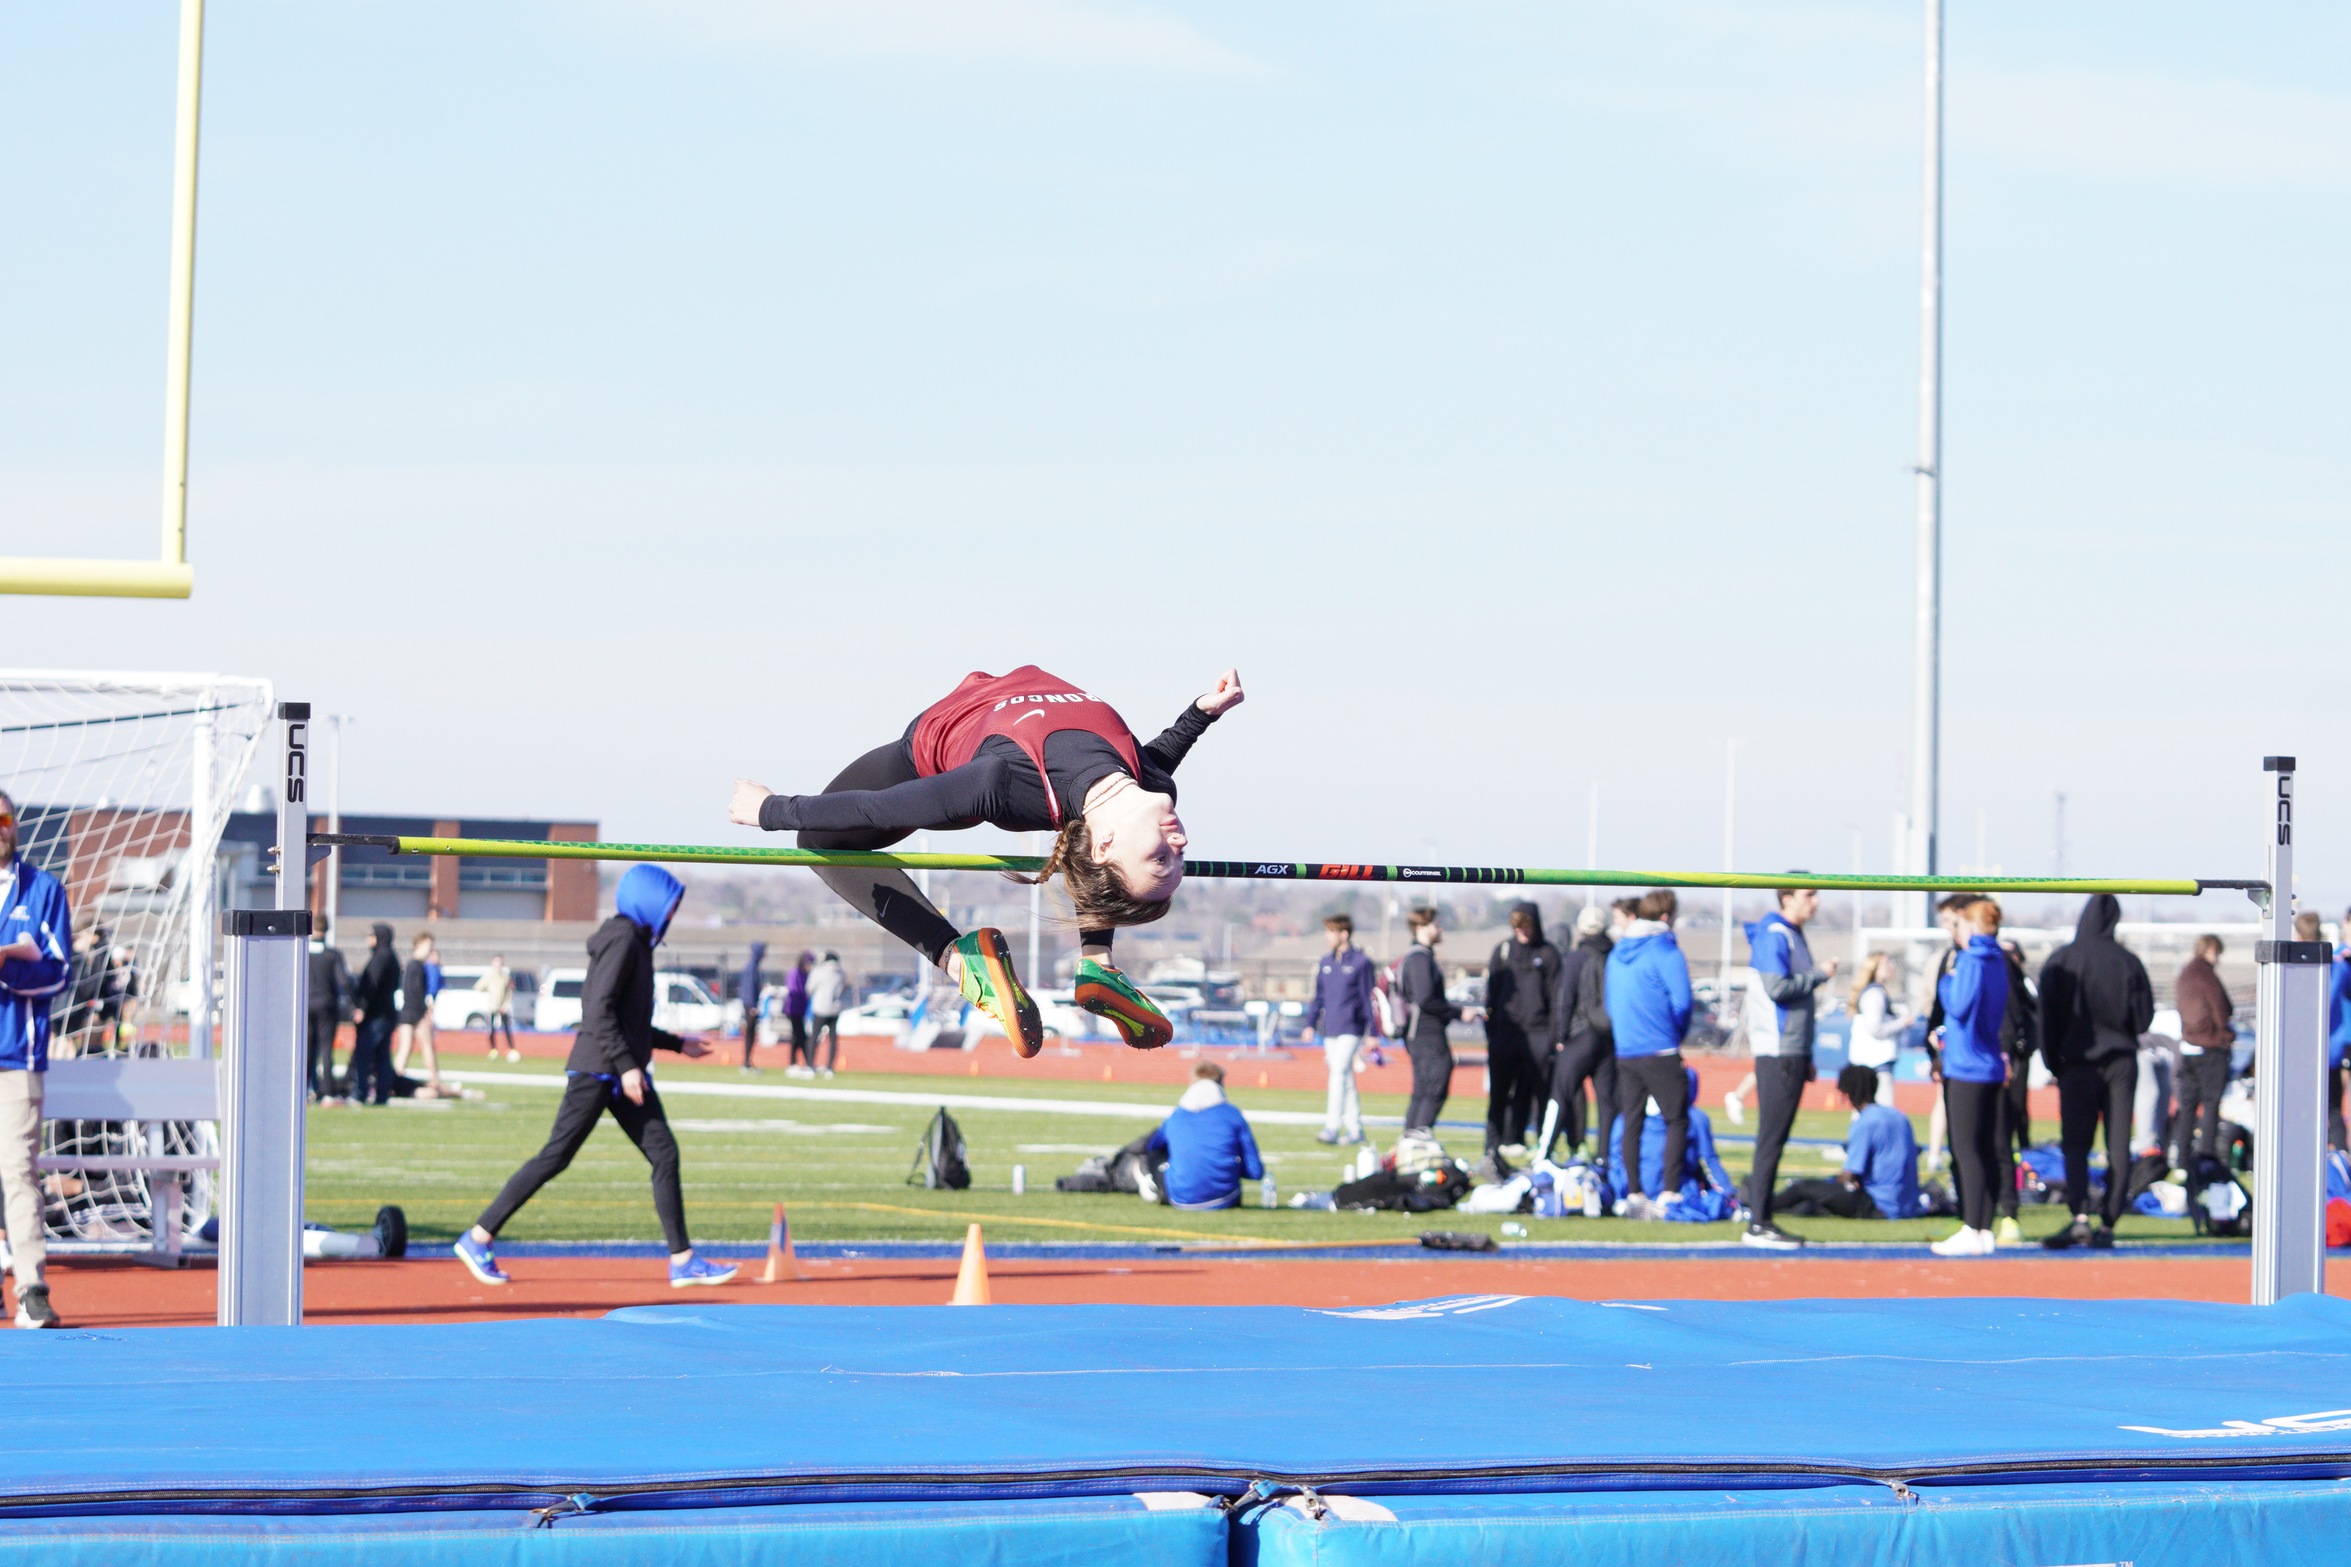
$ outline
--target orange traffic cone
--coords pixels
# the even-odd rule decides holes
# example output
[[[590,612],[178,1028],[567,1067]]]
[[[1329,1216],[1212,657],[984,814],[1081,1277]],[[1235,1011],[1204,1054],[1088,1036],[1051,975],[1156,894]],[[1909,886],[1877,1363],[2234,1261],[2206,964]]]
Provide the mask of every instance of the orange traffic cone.
[[[1105,1062],[1100,1079],[1105,1082],[1114,1081],[1113,1067],[1109,1064]]]
[[[992,1303],[981,1228],[977,1221],[969,1225],[955,1289],[949,1304],[953,1306],[984,1306]]]
[[[760,1281],[768,1284],[798,1280],[801,1276],[790,1234],[784,1205],[779,1202],[775,1205],[766,1264]]]

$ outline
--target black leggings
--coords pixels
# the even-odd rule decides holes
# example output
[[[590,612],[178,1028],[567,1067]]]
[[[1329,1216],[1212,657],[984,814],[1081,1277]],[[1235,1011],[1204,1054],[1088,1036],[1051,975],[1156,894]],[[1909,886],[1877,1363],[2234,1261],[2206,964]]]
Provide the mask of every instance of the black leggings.
[[[542,1186],[565,1170],[593,1132],[602,1113],[607,1109],[650,1164],[654,1204],[671,1253],[691,1250],[683,1212],[678,1151],[662,1105],[650,1079],[645,1083],[645,1104],[635,1105],[604,1079],[588,1074],[571,1074],[546,1145],[511,1177],[477,1223],[493,1237]]]
[[[2118,1054],[2102,1060],[2069,1064],[2059,1076],[2062,1142],[2069,1204],[2076,1217],[2090,1216],[2089,1150],[2103,1122],[2108,1169],[2102,1211],[2103,1224],[2110,1230],[2123,1212],[2132,1160],[2129,1149],[2138,1072],[2136,1054]]]
[[[1802,1217],[1829,1216],[1850,1219],[1880,1218],[1880,1212],[1866,1189],[1846,1186],[1840,1181],[1830,1178],[1797,1180],[1789,1183],[1775,1194],[1774,1211]]]
[[[1754,1057],[1753,1066],[1757,1082],[1757,1126],[1747,1197],[1754,1223],[1770,1224],[1779,1162],[1801,1106],[1802,1092],[1813,1076],[1814,1060],[1808,1050],[1804,1054]]]
[[[1442,1023],[1432,1022],[1431,1026],[1416,1030],[1405,1045],[1412,1065],[1412,1091],[1404,1119],[1405,1129],[1426,1131],[1434,1127],[1448,1097],[1454,1060]]]
[[[2342,1149],[2347,1146],[2346,1121],[2344,1110],[2346,1067],[2334,1066],[2328,1070],[2329,1097],[2328,1126],[2329,1148]]]
[[[1644,1185],[1640,1165],[1640,1144],[1645,1125],[1647,1099],[1656,1099],[1666,1128],[1660,1192],[1647,1194],[1654,1197],[1679,1192],[1686,1151],[1688,1124],[1688,1087],[1683,1060],[1678,1050],[1618,1060],[1619,1104],[1622,1116],[1621,1150],[1629,1193],[1641,1193]]]
[[[824,1049],[823,1069],[832,1070],[837,1060],[840,1039],[838,1014],[816,1016],[813,1020],[814,1025],[807,1049],[808,1063],[812,1068],[817,1065],[816,1057],[819,1047]]]
[[[942,965],[949,948],[961,934],[921,892],[904,871],[825,867],[815,873],[836,894],[937,965]],[[858,757],[830,782],[825,792],[882,790],[918,778],[908,738],[903,737]],[[866,829],[837,831],[801,830],[796,838],[799,848],[869,852],[890,848],[911,835],[908,829]]]
[[[1490,1153],[1502,1144],[1524,1145],[1528,1135],[1530,1114],[1541,1090],[1538,1066],[1528,1034],[1509,1020],[1489,1019],[1486,1025],[1489,1089],[1484,1150]]]
[[[2176,1076],[2178,1103],[2172,1129],[2171,1161],[2177,1168],[2188,1169],[2191,1154],[2216,1154],[2220,1127],[2218,1109],[2228,1078],[2231,1059],[2226,1046],[2206,1049],[2197,1055],[2181,1055]],[[2334,1077],[2332,1104],[2340,1117],[2340,1074],[2329,1074]]]
[[[2004,1120],[2004,1084],[1945,1080],[1944,1090],[1950,1138],[1963,1223],[1973,1229],[1991,1229],[1995,1203],[1994,1184]]]
[[[1583,1035],[1572,1038],[1551,1057],[1551,1099],[1558,1107],[1556,1130],[1565,1133],[1570,1149],[1582,1147],[1588,1123],[1602,1141],[1614,1119],[1617,1082],[1616,1056],[1609,1043],[1594,1035]],[[1589,1080],[1595,1101],[1591,1122],[1585,1121],[1583,1088]],[[1550,1149],[1540,1151],[1548,1158]]]

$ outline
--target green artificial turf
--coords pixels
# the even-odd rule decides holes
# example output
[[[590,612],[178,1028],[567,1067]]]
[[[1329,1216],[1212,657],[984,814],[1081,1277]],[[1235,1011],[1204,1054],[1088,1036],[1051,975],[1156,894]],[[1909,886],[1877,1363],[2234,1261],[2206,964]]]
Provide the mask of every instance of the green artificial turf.
[[[771,1072],[748,1080],[731,1068],[663,1062],[669,1114],[681,1145],[688,1221],[698,1240],[762,1240],[775,1202],[785,1202],[797,1240],[956,1240],[976,1218],[992,1239],[1108,1243],[1256,1238],[1291,1241],[1406,1240],[1431,1227],[1501,1234],[1505,1222],[1524,1227],[1530,1240],[1683,1243],[1734,1239],[1735,1226],[1502,1216],[1333,1213],[1259,1208],[1253,1185],[1241,1210],[1179,1213],[1123,1195],[1058,1194],[1053,1179],[1147,1131],[1152,1117],[957,1108],[974,1180],[965,1192],[927,1191],[904,1183],[931,1106],[711,1096],[674,1091],[694,1081],[1047,1100],[1172,1105],[1176,1090],[1163,1086],[866,1074],[807,1084]],[[384,1202],[401,1204],[419,1241],[453,1239],[545,1137],[560,1091],[500,1081],[500,1072],[552,1076],[553,1062],[482,1071],[455,1066],[488,1095],[482,1100],[314,1110],[309,1114],[308,1219],[362,1229]],[[506,1228],[509,1240],[659,1240],[643,1160],[608,1117],[576,1160]],[[1254,1131],[1281,1193],[1330,1190],[1353,1152],[1316,1144],[1315,1127],[1258,1124]],[[1822,1240],[1927,1240],[1951,1232],[1951,1219],[1896,1222],[1786,1219],[1789,1231]],[[1320,1093],[1236,1088],[1231,1097],[1244,1110],[1321,1110]],[[1834,1154],[1794,1148],[1782,1159],[1781,1180],[1832,1173]],[[2189,1239],[2187,1222],[2125,1218],[2123,1239]],[[1796,1136],[1842,1139],[1848,1118],[1842,1113],[1804,1112]],[[2061,1212],[2027,1207],[2022,1222],[2035,1238],[2060,1227]],[[1447,1133],[1448,1148],[1474,1162],[1479,1151],[1476,1132]],[[1366,1113],[1400,1115],[1401,1097],[1367,1096]],[[1746,1176],[1745,1149],[1723,1150],[1734,1180]],[[1484,1108],[1457,1097],[1447,1113],[1470,1120]],[[1026,1165],[1027,1194],[1010,1192],[1013,1164]],[[1738,1132],[1715,1113],[1718,1135]]]

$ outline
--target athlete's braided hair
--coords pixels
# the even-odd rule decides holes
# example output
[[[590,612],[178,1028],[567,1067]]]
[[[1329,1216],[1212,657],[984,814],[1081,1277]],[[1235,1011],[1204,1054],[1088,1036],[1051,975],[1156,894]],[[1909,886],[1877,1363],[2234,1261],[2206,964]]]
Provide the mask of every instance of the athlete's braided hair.
[[[1042,869],[1033,876],[1007,872],[1010,879],[1027,884],[1040,884],[1059,873],[1074,907],[1077,922],[1081,930],[1103,930],[1151,923],[1167,915],[1172,900],[1136,898],[1112,868],[1095,858],[1090,830],[1082,814],[1067,818]]]

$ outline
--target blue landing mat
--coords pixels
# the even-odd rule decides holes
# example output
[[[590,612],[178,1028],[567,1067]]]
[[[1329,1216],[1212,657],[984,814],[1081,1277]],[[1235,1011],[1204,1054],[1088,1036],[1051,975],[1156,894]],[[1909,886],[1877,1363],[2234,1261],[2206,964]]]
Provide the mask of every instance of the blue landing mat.
[[[2351,1474],[2351,1302],[2305,1296],[2271,1308],[2175,1303],[2008,1300],[1584,1303],[1493,1295],[1370,1309],[1081,1307],[881,1308],[696,1305],[630,1309],[602,1319],[421,1326],[1,1335],[0,1517],[88,1512],[340,1514],[533,1509],[577,1494],[597,1513],[796,1502],[967,1501],[1185,1491],[1238,1494],[1259,1480],[1387,1494],[1788,1488],[1875,1481],[2134,1485],[2162,1481],[2332,1478]]]
[[[516,1510],[343,1517],[129,1516],[0,1520],[0,1553],[45,1567],[205,1567],[283,1563],[308,1567],[536,1567],[554,1560],[576,1567],[879,1567],[900,1562],[925,1567],[1001,1564],[1032,1567],[1228,1567],[1228,1527],[1223,1511],[1199,1505],[1154,1511],[1132,1496],[1018,1502],[808,1505],[564,1516],[546,1525]]]
[[[2259,1563],[2269,1567],[2341,1562],[2351,1540],[2351,1481],[2205,1481],[2099,1485],[2052,1484],[1914,1488],[1907,1497],[1881,1486],[1834,1486],[1795,1491],[1700,1491],[1556,1495],[1330,1498],[1310,1513],[1298,1502],[1254,1511],[1236,1528],[1233,1562],[1241,1567],[1592,1567],[1728,1562],[2002,1567],[2006,1564],[2128,1563],[2135,1567],[2208,1567],[2215,1563]]]

